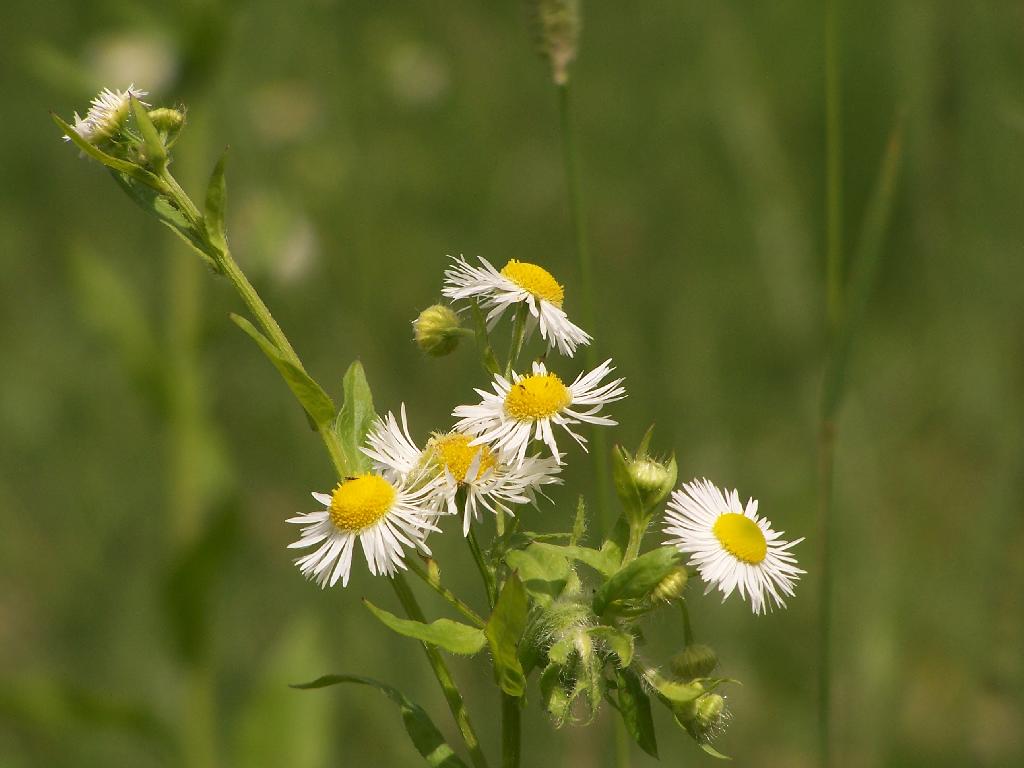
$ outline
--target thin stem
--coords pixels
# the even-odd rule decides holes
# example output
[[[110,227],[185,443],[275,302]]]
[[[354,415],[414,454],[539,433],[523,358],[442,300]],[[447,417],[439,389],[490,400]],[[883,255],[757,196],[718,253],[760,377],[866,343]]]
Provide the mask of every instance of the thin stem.
[[[475,611],[460,599],[451,591],[430,577],[428,573],[416,562],[415,558],[411,557],[405,561],[408,568],[441,597],[466,618],[482,629],[486,623]]]
[[[841,69],[839,27],[840,0],[826,0],[824,24],[825,71],[826,149],[826,324],[828,343],[827,358],[832,355],[843,312],[843,245]],[[836,435],[835,424],[830,415],[823,412],[819,436],[819,518],[821,586],[819,613],[819,740],[820,764],[825,768],[831,766],[831,640],[830,629],[832,594],[832,515],[834,458]]]
[[[558,85],[558,98],[563,160],[566,186],[581,281],[582,315],[590,333],[596,333],[594,305],[593,265],[586,237],[585,210],[582,197],[570,101],[569,82]],[[601,534],[609,531],[611,526],[611,512],[607,460],[607,442],[604,430],[594,430],[591,454],[597,486],[597,517]],[[597,362],[593,345],[586,345],[585,358],[588,368],[593,368]]]
[[[488,764],[480,746],[475,730],[472,725],[462,697],[443,658],[434,646],[424,643],[423,647],[432,670],[440,686],[467,748],[475,768],[487,768]],[[413,593],[404,579],[403,575],[399,573],[390,579],[397,596],[409,618],[415,621],[424,622],[425,617]]]
[[[484,585],[489,607],[493,608],[496,601],[496,589],[495,578],[493,573],[486,563],[472,527],[471,526],[466,540],[481,577]]]
[[[694,635],[687,604],[685,599],[680,601],[683,622],[684,638],[684,644],[688,646],[694,643]]]
[[[502,768],[519,768],[520,762],[521,740],[521,699],[502,692],[501,696],[502,718]]]
[[[524,302],[519,304],[516,310],[510,349],[507,362],[505,369],[505,377],[509,378],[522,350],[525,333],[525,325],[529,309],[526,303]]]
[[[470,302],[471,311],[473,318],[477,347],[480,354],[482,367],[490,374],[499,374],[501,370],[491,346],[485,317],[476,300]]]

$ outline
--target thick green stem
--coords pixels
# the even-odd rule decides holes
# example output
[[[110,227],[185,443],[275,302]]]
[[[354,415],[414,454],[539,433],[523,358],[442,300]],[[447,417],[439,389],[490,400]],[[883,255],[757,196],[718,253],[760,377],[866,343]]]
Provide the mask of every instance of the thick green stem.
[[[563,159],[566,187],[581,282],[582,312],[587,331],[592,334],[596,333],[594,305],[593,264],[587,242],[585,227],[585,212],[581,190],[570,102],[569,83],[558,85],[558,97]],[[611,516],[610,493],[607,462],[607,443],[605,433],[599,429],[593,433],[591,452],[597,488],[597,516],[600,534],[607,533],[611,527]],[[586,345],[585,358],[588,367],[593,368],[597,362],[593,345]]]
[[[426,643],[422,643],[432,670],[441,688],[475,768],[487,768],[488,764],[480,746],[475,730],[472,725],[462,697],[446,664],[437,649]],[[414,595],[400,572],[390,580],[407,616],[414,621],[425,622],[425,617]]]
[[[521,747],[521,699],[502,692],[501,696],[502,714],[502,768],[519,768]]]
[[[629,535],[626,550],[623,557],[622,566],[626,565],[638,556],[644,533],[646,529],[646,525],[631,525],[629,527]]]

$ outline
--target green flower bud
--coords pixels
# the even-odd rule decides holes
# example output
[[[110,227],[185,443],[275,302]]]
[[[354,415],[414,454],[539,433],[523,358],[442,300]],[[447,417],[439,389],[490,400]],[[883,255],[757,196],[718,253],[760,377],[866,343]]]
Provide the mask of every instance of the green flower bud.
[[[425,309],[413,323],[415,340],[418,346],[427,354],[434,357],[440,357],[450,354],[458,345],[462,330],[458,315],[449,307],[445,305],[438,304]]]
[[[633,461],[629,468],[630,474],[646,506],[654,506],[666,498],[674,480],[671,476],[669,465],[644,456]]]
[[[158,108],[148,112],[149,117],[157,131],[163,135],[165,145],[169,147],[175,142],[185,121],[185,116],[183,111],[171,108]]]
[[[697,699],[694,706],[694,717],[685,724],[688,731],[698,743],[709,743],[720,735],[725,729],[729,714],[722,696],[715,693],[706,693]]]
[[[563,85],[568,82],[568,67],[576,57],[578,40],[581,24],[579,0],[530,0],[528,5],[539,51],[551,66],[553,81],[558,85]]]
[[[672,670],[680,679],[689,680],[706,677],[716,668],[718,660],[716,653],[711,647],[701,644],[690,644],[672,658],[669,664]]]
[[[682,593],[688,581],[688,574],[685,568],[679,566],[663,578],[651,592],[651,597],[654,601],[661,602],[670,602],[682,596]]]

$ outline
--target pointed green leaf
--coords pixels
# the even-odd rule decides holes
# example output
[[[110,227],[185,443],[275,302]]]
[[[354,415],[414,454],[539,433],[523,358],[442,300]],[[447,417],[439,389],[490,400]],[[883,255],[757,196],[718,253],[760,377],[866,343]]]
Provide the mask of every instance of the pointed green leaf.
[[[709,755],[715,758],[725,760],[731,760],[731,757],[725,755],[717,750],[705,741],[704,743],[699,743],[700,748]]]
[[[255,341],[282,376],[296,398],[309,415],[318,429],[328,428],[334,416],[334,405],[330,398],[316,382],[303,370],[285,358],[274,344],[261,333],[246,319],[233,313],[230,318]]]
[[[132,94],[130,98],[131,108],[135,118],[137,126],[142,136],[144,142],[146,159],[151,166],[158,171],[162,170],[167,161],[167,152],[159,134],[148,114],[146,107],[136,98]]]
[[[589,634],[593,637],[603,640],[607,646],[619,658],[619,666],[624,668],[629,666],[633,658],[635,641],[631,633],[611,626],[601,625],[590,629]]]
[[[406,730],[419,754],[423,757],[431,768],[466,768],[465,763],[458,757],[447,743],[426,712],[397,689],[370,678],[352,675],[328,675],[306,684],[291,686],[298,689],[315,689],[343,683],[350,683],[374,687],[399,706]]]
[[[157,176],[138,165],[109,155],[81,137],[73,128],[56,114],[51,113],[51,117],[64,133],[82,152],[91,157],[110,169],[124,174],[160,192],[165,192],[166,188],[164,184]]]
[[[343,379],[344,400],[335,422],[334,427],[351,474],[358,474],[368,471],[371,464],[369,459],[361,450],[367,434],[376,418],[372,394],[361,362],[356,360],[349,367]]]
[[[561,552],[563,548],[556,545],[534,543],[522,550],[512,550],[505,555],[505,562],[517,572],[525,588],[536,601],[543,605],[549,604],[560,595],[566,586],[572,569],[567,559]]]
[[[484,632],[477,628],[451,620],[442,618],[430,623],[426,623],[400,618],[376,606],[364,598],[363,603],[377,619],[393,631],[401,635],[434,645],[452,653],[462,655],[474,655],[484,648],[487,642]]]
[[[528,609],[527,593],[518,575],[514,572],[506,581],[484,631],[492,653],[496,680],[503,691],[512,696],[521,696],[525,693],[526,680],[518,656],[518,646],[523,636],[526,625]]]
[[[541,674],[540,681],[540,689],[545,708],[555,721],[557,726],[563,725],[569,718],[571,714],[572,697],[563,684],[562,679],[564,668],[561,664],[553,663],[547,666]]]
[[[616,670],[617,696],[617,707],[627,731],[640,747],[653,757],[658,758],[658,752],[656,736],[649,699],[642,683],[636,673],[628,669]]]
[[[227,153],[226,149],[219,159],[212,173],[207,189],[205,202],[204,223],[206,235],[210,243],[224,254],[228,252],[225,229],[226,192],[225,169]]]
[[[644,597],[682,561],[682,554],[673,547],[662,547],[637,558],[615,573],[594,595],[594,612],[602,616],[615,602]]]
[[[556,554],[564,558],[581,562],[605,576],[609,576],[615,573],[620,565],[621,557],[616,557],[613,551],[607,550],[595,550],[587,547],[567,545],[558,545],[542,542],[537,542],[533,545],[537,550]]]
[[[585,537],[587,528],[586,508],[583,495],[579,496],[572,532],[569,541],[570,545],[577,545]]]

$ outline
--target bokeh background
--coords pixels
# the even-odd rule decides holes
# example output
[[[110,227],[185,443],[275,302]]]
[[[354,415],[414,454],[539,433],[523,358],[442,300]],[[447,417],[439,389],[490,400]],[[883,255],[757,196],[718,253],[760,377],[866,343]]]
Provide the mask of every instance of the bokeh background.
[[[220,149],[230,144],[229,229],[235,252],[313,372],[337,394],[346,365],[361,357],[382,410],[407,403],[421,437],[482,383],[470,348],[442,361],[425,359],[411,343],[410,319],[438,297],[447,253],[540,261],[567,284],[569,312],[582,306],[561,164],[556,97],[518,2],[409,3],[243,0],[231,3],[7,0],[0,32],[0,281],[0,766],[417,766],[393,706],[369,688],[298,692],[285,686],[329,672],[361,672],[403,686],[450,735],[449,717],[417,649],[368,618],[359,596],[392,606],[390,590],[359,568],[348,590],[318,591],[291,566],[285,517],[312,504],[307,492],[332,485],[330,463],[273,370],[226,316],[241,306],[226,282],[211,278],[179,242],[133,206],[99,168],[62,143],[46,111],[82,111],[98,88],[136,83],[161,103],[186,102],[190,122],[176,149],[176,173],[197,196]],[[840,412],[835,494],[835,755],[840,766],[1023,765],[1024,409],[1024,5],[1001,0],[863,0],[842,9],[845,249],[852,253],[889,133],[904,112],[904,165],[875,290],[850,363],[849,396]],[[808,572],[788,610],[756,618],[740,600],[691,599],[698,636],[718,648],[726,672],[745,683],[729,693],[734,722],[717,746],[746,766],[815,765],[818,565],[816,439],[824,340],[824,135],[822,11],[819,2],[653,1],[638,5],[587,2],[573,97],[596,282],[598,354],[614,357],[630,388],[610,439],[633,445],[653,420],[658,448],[677,451],[683,476],[706,475],[756,497],[776,526],[808,540],[796,550]],[[594,728],[553,731],[530,709],[524,765],[610,766],[612,723],[606,712]],[[482,665],[452,662],[491,752],[497,743],[498,706]],[[713,764],[657,711],[664,765]],[[436,539],[444,573],[477,601],[470,562],[457,536]],[[681,643],[674,613],[650,626],[654,652]],[[564,494],[530,521],[549,530],[565,525],[571,503]],[[577,455],[569,471],[587,483],[590,463]],[[634,766],[656,764],[636,750]]]

